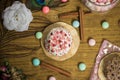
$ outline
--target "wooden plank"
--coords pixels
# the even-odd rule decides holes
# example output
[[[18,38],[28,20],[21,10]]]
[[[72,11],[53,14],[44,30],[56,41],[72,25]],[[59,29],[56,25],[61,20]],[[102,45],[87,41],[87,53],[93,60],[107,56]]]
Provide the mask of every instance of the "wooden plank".
[[[84,28],[84,42],[81,42],[78,50],[76,54],[71,58],[65,61],[61,62],[55,61],[47,57],[44,53],[41,47],[37,50],[35,50],[33,54],[24,57],[18,58],[10,58],[0,59],[0,61],[7,60],[11,63],[11,65],[15,66],[18,68],[22,69],[25,74],[35,74],[34,76],[28,77],[29,79],[27,80],[47,80],[47,78],[51,75],[55,76],[57,80],[88,80],[92,69],[94,64],[95,60],[97,54],[102,41],[104,40],[102,39],[106,39],[115,44],[119,46],[120,46],[120,26],[118,26],[118,21],[120,18],[120,5],[119,3],[116,7],[104,14],[96,13],[95,12],[89,15],[85,15],[84,18],[84,24],[83,22]],[[79,1],[81,0],[70,0],[69,4],[67,6],[63,7],[59,7],[54,9],[50,9],[50,11],[48,14],[44,14],[40,11],[36,12],[33,13],[33,17],[38,17],[43,16],[50,20],[52,22],[61,21],[66,23],[71,24],[72,20],[77,19],[77,17],[68,18],[60,19],[58,18],[58,14],[73,11],[75,11],[77,6],[81,6],[83,10],[87,11],[88,9]],[[72,76],[72,78],[69,78],[65,76],[58,74],[55,73],[55,72],[44,69],[40,67],[33,67],[31,60],[35,57],[37,57],[44,61],[45,61],[51,64],[59,67],[70,72]],[[31,48],[40,46],[39,40],[35,39],[34,35],[31,35],[31,36],[15,40],[11,41],[10,44],[17,44],[23,46],[29,47]],[[30,25],[30,28],[37,27],[37,31],[36,29],[34,32],[38,31],[42,28],[44,28],[41,26],[46,26],[46,24],[41,24],[40,21],[42,20],[34,18]],[[83,72],[79,71],[78,69],[78,65],[80,62],[84,62],[87,66],[87,69]],[[110,26],[107,30],[102,29],[101,25],[101,21],[104,20],[105,20],[109,22]],[[94,38],[96,41],[97,42],[95,46],[94,47],[90,47],[87,42],[89,38]],[[25,52],[27,51],[22,51],[24,52],[18,51],[20,52],[9,52],[9,54],[20,54]],[[0,52],[0,54],[5,54],[4,52]],[[3,49],[8,49],[9,47],[5,46],[7,47]],[[79,34],[79,31],[80,30],[76,29],[78,32]],[[37,24],[33,22],[37,21]],[[1,0],[0,2],[3,1],[5,0]],[[1,24],[0,27],[3,27]],[[26,1],[24,0],[23,0],[24,2]],[[3,11],[2,9],[1,11]],[[46,19],[45,20],[46,22]]]

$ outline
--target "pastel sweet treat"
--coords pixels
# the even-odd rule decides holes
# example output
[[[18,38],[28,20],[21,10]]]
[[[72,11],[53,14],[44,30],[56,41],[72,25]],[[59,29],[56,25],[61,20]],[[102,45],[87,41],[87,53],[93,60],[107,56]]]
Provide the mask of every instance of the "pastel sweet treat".
[[[75,54],[78,49],[80,42],[79,36],[77,32],[72,26],[67,24],[63,22],[58,22],[53,24],[52,24],[47,27],[43,32],[44,35],[43,36],[41,40],[41,43],[43,50],[48,57],[57,61],[63,61],[70,58],[74,55],[75,55]]]
[[[48,80],[56,80],[56,78],[54,76],[50,76]]]
[[[86,64],[84,63],[80,63],[78,67],[80,71],[82,71],[86,70]]]
[[[32,64],[35,66],[39,66],[40,64],[40,59],[36,58],[35,57],[32,61]]]
[[[42,11],[45,15],[46,14],[49,13],[50,9],[48,6],[43,6]]]
[[[61,2],[67,2],[69,0],[61,0]]]
[[[55,27],[57,28],[53,28],[47,36],[46,40],[45,41],[45,47],[48,52],[54,55],[59,56],[64,56],[62,55],[67,54],[71,47],[72,41],[72,37],[70,33],[71,32],[68,32],[65,28],[59,27]]]
[[[103,21],[105,22],[102,22],[102,28],[104,29],[108,29],[109,27],[109,23],[107,21]]]
[[[72,26],[76,28],[77,28],[81,25],[80,24],[78,20],[75,20],[72,22]]]
[[[90,47],[91,46],[95,46],[96,42],[95,39],[89,39],[88,43]]]
[[[37,39],[41,39],[42,37],[42,32],[36,32],[35,36]]]
[[[103,80],[120,80],[120,53],[112,53],[110,54],[109,54],[103,58],[100,64],[100,66],[98,70],[98,74],[100,79]]]

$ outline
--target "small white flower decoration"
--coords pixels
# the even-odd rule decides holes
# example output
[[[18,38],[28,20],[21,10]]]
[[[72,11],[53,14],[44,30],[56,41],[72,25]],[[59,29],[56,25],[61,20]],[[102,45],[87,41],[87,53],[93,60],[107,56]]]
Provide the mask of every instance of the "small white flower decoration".
[[[108,53],[108,49],[103,49],[104,54],[107,54]]]
[[[7,7],[3,12],[3,16],[2,14],[3,20],[3,25],[9,30],[13,30],[21,32],[24,31],[28,30],[30,22],[33,20],[32,12],[27,8],[26,8],[25,4],[22,3],[18,1],[16,1],[11,5],[13,6]]]

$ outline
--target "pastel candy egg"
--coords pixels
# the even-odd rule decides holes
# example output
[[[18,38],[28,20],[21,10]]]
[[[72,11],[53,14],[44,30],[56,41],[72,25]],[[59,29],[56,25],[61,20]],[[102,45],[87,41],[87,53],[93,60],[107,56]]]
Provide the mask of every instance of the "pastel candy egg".
[[[43,6],[42,11],[45,15],[46,14],[49,13],[50,9],[48,6]]]
[[[67,2],[69,0],[61,0],[61,2]]]
[[[39,66],[40,64],[40,60],[38,58],[34,58],[32,61],[32,64],[35,66]]]
[[[109,28],[109,23],[105,21],[103,22],[102,23],[102,28],[105,29]]]
[[[72,26],[76,28],[77,28],[81,25],[80,24],[78,20],[75,20],[72,22]]]
[[[89,45],[90,46],[94,46],[96,43],[97,42],[93,39],[89,39],[89,43],[88,41]]]
[[[36,32],[35,36],[37,39],[41,39],[42,37],[42,32]]]
[[[48,78],[50,79],[48,80],[56,80],[56,78],[52,76]]]
[[[78,66],[80,71],[82,71],[86,70],[86,64],[84,63],[80,63],[79,66]]]

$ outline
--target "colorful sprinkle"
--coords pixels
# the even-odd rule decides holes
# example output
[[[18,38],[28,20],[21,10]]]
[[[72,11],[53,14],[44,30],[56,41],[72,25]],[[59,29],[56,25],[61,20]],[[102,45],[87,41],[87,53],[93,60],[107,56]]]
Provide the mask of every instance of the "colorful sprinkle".
[[[42,32],[36,32],[35,36],[36,36],[37,39],[41,39],[42,37]]]
[[[78,66],[80,71],[82,71],[86,70],[86,64],[84,63],[80,63],[79,66]]]
[[[77,28],[81,25],[80,24],[78,20],[75,20],[72,22],[72,26],[76,28]]]
[[[102,23],[102,28],[104,29],[108,29],[109,27],[109,23],[105,21]]]
[[[89,43],[88,41],[89,45],[90,46],[95,46],[96,43],[95,39],[89,39]]]
[[[40,64],[40,59],[36,58],[35,57],[32,61],[32,64],[35,66],[39,66]]]

